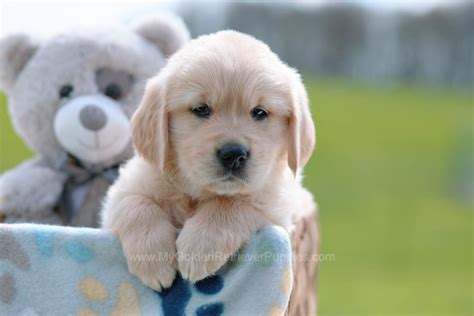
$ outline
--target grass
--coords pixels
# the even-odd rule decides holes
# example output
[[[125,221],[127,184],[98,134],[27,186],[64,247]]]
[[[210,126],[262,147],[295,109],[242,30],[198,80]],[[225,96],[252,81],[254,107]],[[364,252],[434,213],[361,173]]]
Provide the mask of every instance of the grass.
[[[31,156],[32,156],[32,151],[27,148],[22,141],[13,130],[12,123],[9,119],[6,97],[0,93],[0,173],[13,167],[21,161]]]
[[[317,124],[318,138],[317,150],[306,169],[305,183],[315,194],[319,203],[323,253],[336,255],[334,262],[320,262],[318,293],[319,315],[473,315],[473,217],[472,196],[459,193],[472,183],[473,105],[472,94],[460,91],[420,89],[409,87],[372,87],[352,82],[308,79],[307,83]],[[10,168],[31,154],[13,133],[6,114],[5,98],[0,98],[0,171]]]

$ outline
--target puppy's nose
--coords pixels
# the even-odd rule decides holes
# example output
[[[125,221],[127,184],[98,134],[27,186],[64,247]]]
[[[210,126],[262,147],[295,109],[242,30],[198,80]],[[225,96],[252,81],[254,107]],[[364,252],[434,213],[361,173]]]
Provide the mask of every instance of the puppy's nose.
[[[106,125],[107,121],[107,117],[102,109],[94,105],[87,105],[81,110],[79,115],[81,124],[87,129],[93,131],[97,131],[101,129]]]
[[[227,170],[232,171],[236,171],[241,169],[245,166],[249,153],[247,149],[244,146],[236,144],[227,144],[220,148],[217,152],[217,157],[222,166]]]

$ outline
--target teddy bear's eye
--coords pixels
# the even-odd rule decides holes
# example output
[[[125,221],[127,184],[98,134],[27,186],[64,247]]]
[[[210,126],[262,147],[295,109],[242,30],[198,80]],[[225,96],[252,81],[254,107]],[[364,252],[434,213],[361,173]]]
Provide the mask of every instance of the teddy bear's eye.
[[[70,97],[70,96],[74,89],[72,85],[68,84],[66,84],[60,88],[59,93],[60,98],[66,98]]]
[[[121,98],[122,94],[122,90],[120,86],[118,84],[114,83],[110,83],[110,84],[106,86],[104,93],[107,96],[115,100],[117,100]]]

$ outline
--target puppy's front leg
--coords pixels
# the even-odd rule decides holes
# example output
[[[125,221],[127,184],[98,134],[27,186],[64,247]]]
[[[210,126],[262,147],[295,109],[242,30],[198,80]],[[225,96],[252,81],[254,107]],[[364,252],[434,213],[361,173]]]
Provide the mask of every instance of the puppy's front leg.
[[[188,279],[193,282],[203,279],[214,273],[225,264],[229,257],[239,250],[240,247],[250,239],[252,233],[269,222],[259,211],[244,203],[233,202],[225,203],[217,201],[212,201],[204,204],[199,207],[194,216],[187,220],[177,240],[178,260],[179,270],[183,278]]]
[[[121,241],[124,254],[127,260],[129,271],[136,276],[148,286],[158,291],[171,286],[175,276],[177,267],[176,254],[176,229],[171,223],[166,213],[151,199],[145,196],[139,195],[129,195],[113,206],[115,215],[109,222],[109,227],[103,227],[109,229],[117,235]]]

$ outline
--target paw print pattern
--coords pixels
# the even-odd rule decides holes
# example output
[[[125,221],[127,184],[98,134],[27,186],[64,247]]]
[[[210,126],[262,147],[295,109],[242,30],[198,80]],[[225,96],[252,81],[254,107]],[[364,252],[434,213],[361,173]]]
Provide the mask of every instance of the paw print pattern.
[[[43,231],[38,230],[34,234],[36,246],[38,250],[43,256],[50,257],[53,255],[54,243],[54,233],[50,231]]]
[[[9,261],[22,271],[28,271],[30,268],[30,259],[26,253],[17,241],[13,234],[9,233],[8,229],[2,228],[0,231],[0,260],[4,260]]]
[[[167,289],[165,289],[160,293],[158,293],[162,300],[161,304],[164,316],[184,316],[186,307],[190,300],[192,295],[189,286],[188,282],[182,279],[180,275],[177,275],[171,287]]]
[[[66,240],[64,247],[67,254],[72,258],[79,263],[86,263],[90,261],[93,257],[93,252],[87,247],[83,245],[80,241],[76,240],[68,240],[67,242]]]
[[[6,274],[0,275],[0,288],[2,289],[0,292],[0,301],[4,304],[11,304],[13,301],[16,295],[15,281],[13,276],[9,273],[4,273]]]
[[[82,280],[79,285],[80,291],[88,300],[98,303],[103,301],[108,298],[109,295],[107,289],[101,282],[96,279],[91,277],[87,277]]]
[[[224,285],[224,281],[222,277],[218,275],[214,275],[202,280],[195,283],[195,287],[200,293],[209,295],[216,294],[222,289]]]
[[[54,298],[78,295],[78,299],[64,302],[61,306],[53,306],[63,314],[74,314],[82,316],[113,315],[132,315],[156,313],[166,316],[216,316],[242,314],[253,314],[275,316],[284,314],[292,288],[293,279],[291,257],[279,256],[283,254],[290,254],[291,248],[288,237],[275,228],[265,228],[244,248],[239,251],[217,275],[211,276],[194,284],[178,275],[171,288],[164,290],[158,294],[128,274],[125,258],[120,251],[120,243],[112,237],[96,231],[67,231],[62,228],[30,227],[18,231],[0,226],[0,310],[0,314],[13,314],[17,313],[1,313],[2,309],[8,311],[18,311],[18,308],[28,309],[28,314],[35,315],[47,314],[51,312],[51,306],[43,303],[48,301],[46,296],[37,299],[29,294],[32,278],[49,289],[48,293]],[[68,282],[57,282],[52,271],[57,271],[61,265],[67,265],[71,273]],[[241,295],[230,300],[228,293],[243,291]],[[111,265],[109,270],[100,271],[105,265]],[[110,252],[104,256],[104,249]],[[229,287],[228,291],[223,291],[224,287]],[[266,293],[262,297],[259,293]]]
[[[22,271],[26,271],[30,270],[30,261],[29,257],[8,229],[2,228],[0,231],[0,260],[10,261],[15,266]],[[13,304],[17,294],[16,282],[13,275],[9,273],[0,274],[0,302],[4,304]]]
[[[209,304],[203,305],[198,308],[196,312],[196,316],[219,316],[223,314],[224,310],[224,304],[222,303],[215,303],[213,304]]]
[[[139,315],[140,311],[140,303],[135,289],[132,284],[122,280],[117,290],[117,302],[110,315]],[[88,300],[97,304],[103,303],[111,298],[105,285],[95,278],[91,277],[84,277],[79,284],[79,288],[82,295]],[[82,264],[90,262],[94,257],[94,252],[80,241],[76,239],[71,239],[64,242],[64,252],[77,263]],[[42,255],[50,257],[53,252],[53,243],[54,235],[50,232],[35,233],[36,245],[38,250]],[[99,315],[95,311],[88,309],[80,309],[77,314],[85,316],[92,316]]]
[[[195,287],[197,291],[203,294],[209,295],[213,295],[219,293],[222,289],[224,285],[224,281],[222,277],[218,275],[214,275],[207,278],[203,280],[196,282]],[[207,304],[199,307],[196,311],[196,316],[219,316],[223,314],[224,310],[224,305],[221,301],[217,303]]]
[[[161,299],[161,305],[164,315],[165,316],[184,316],[185,314],[186,308],[192,296],[191,288],[193,285],[189,282],[185,280],[178,274],[174,282],[170,288],[164,290],[160,293],[158,293]],[[219,293],[222,289],[224,285],[224,281],[222,277],[218,275],[214,275],[198,282],[194,283],[194,288],[200,293],[207,295],[213,295]],[[208,304],[197,307],[196,316],[218,316],[223,314],[224,308],[224,304],[220,302],[216,303]]]
[[[110,314],[111,316],[128,315],[140,315],[140,302],[135,289],[132,284],[131,284],[126,281],[122,281],[117,291],[117,302]],[[80,284],[80,291],[87,299],[95,303],[101,303],[110,298],[106,287],[101,282],[94,278],[89,277],[82,280]],[[80,309],[75,316],[96,316],[99,314],[94,311],[89,309]]]

